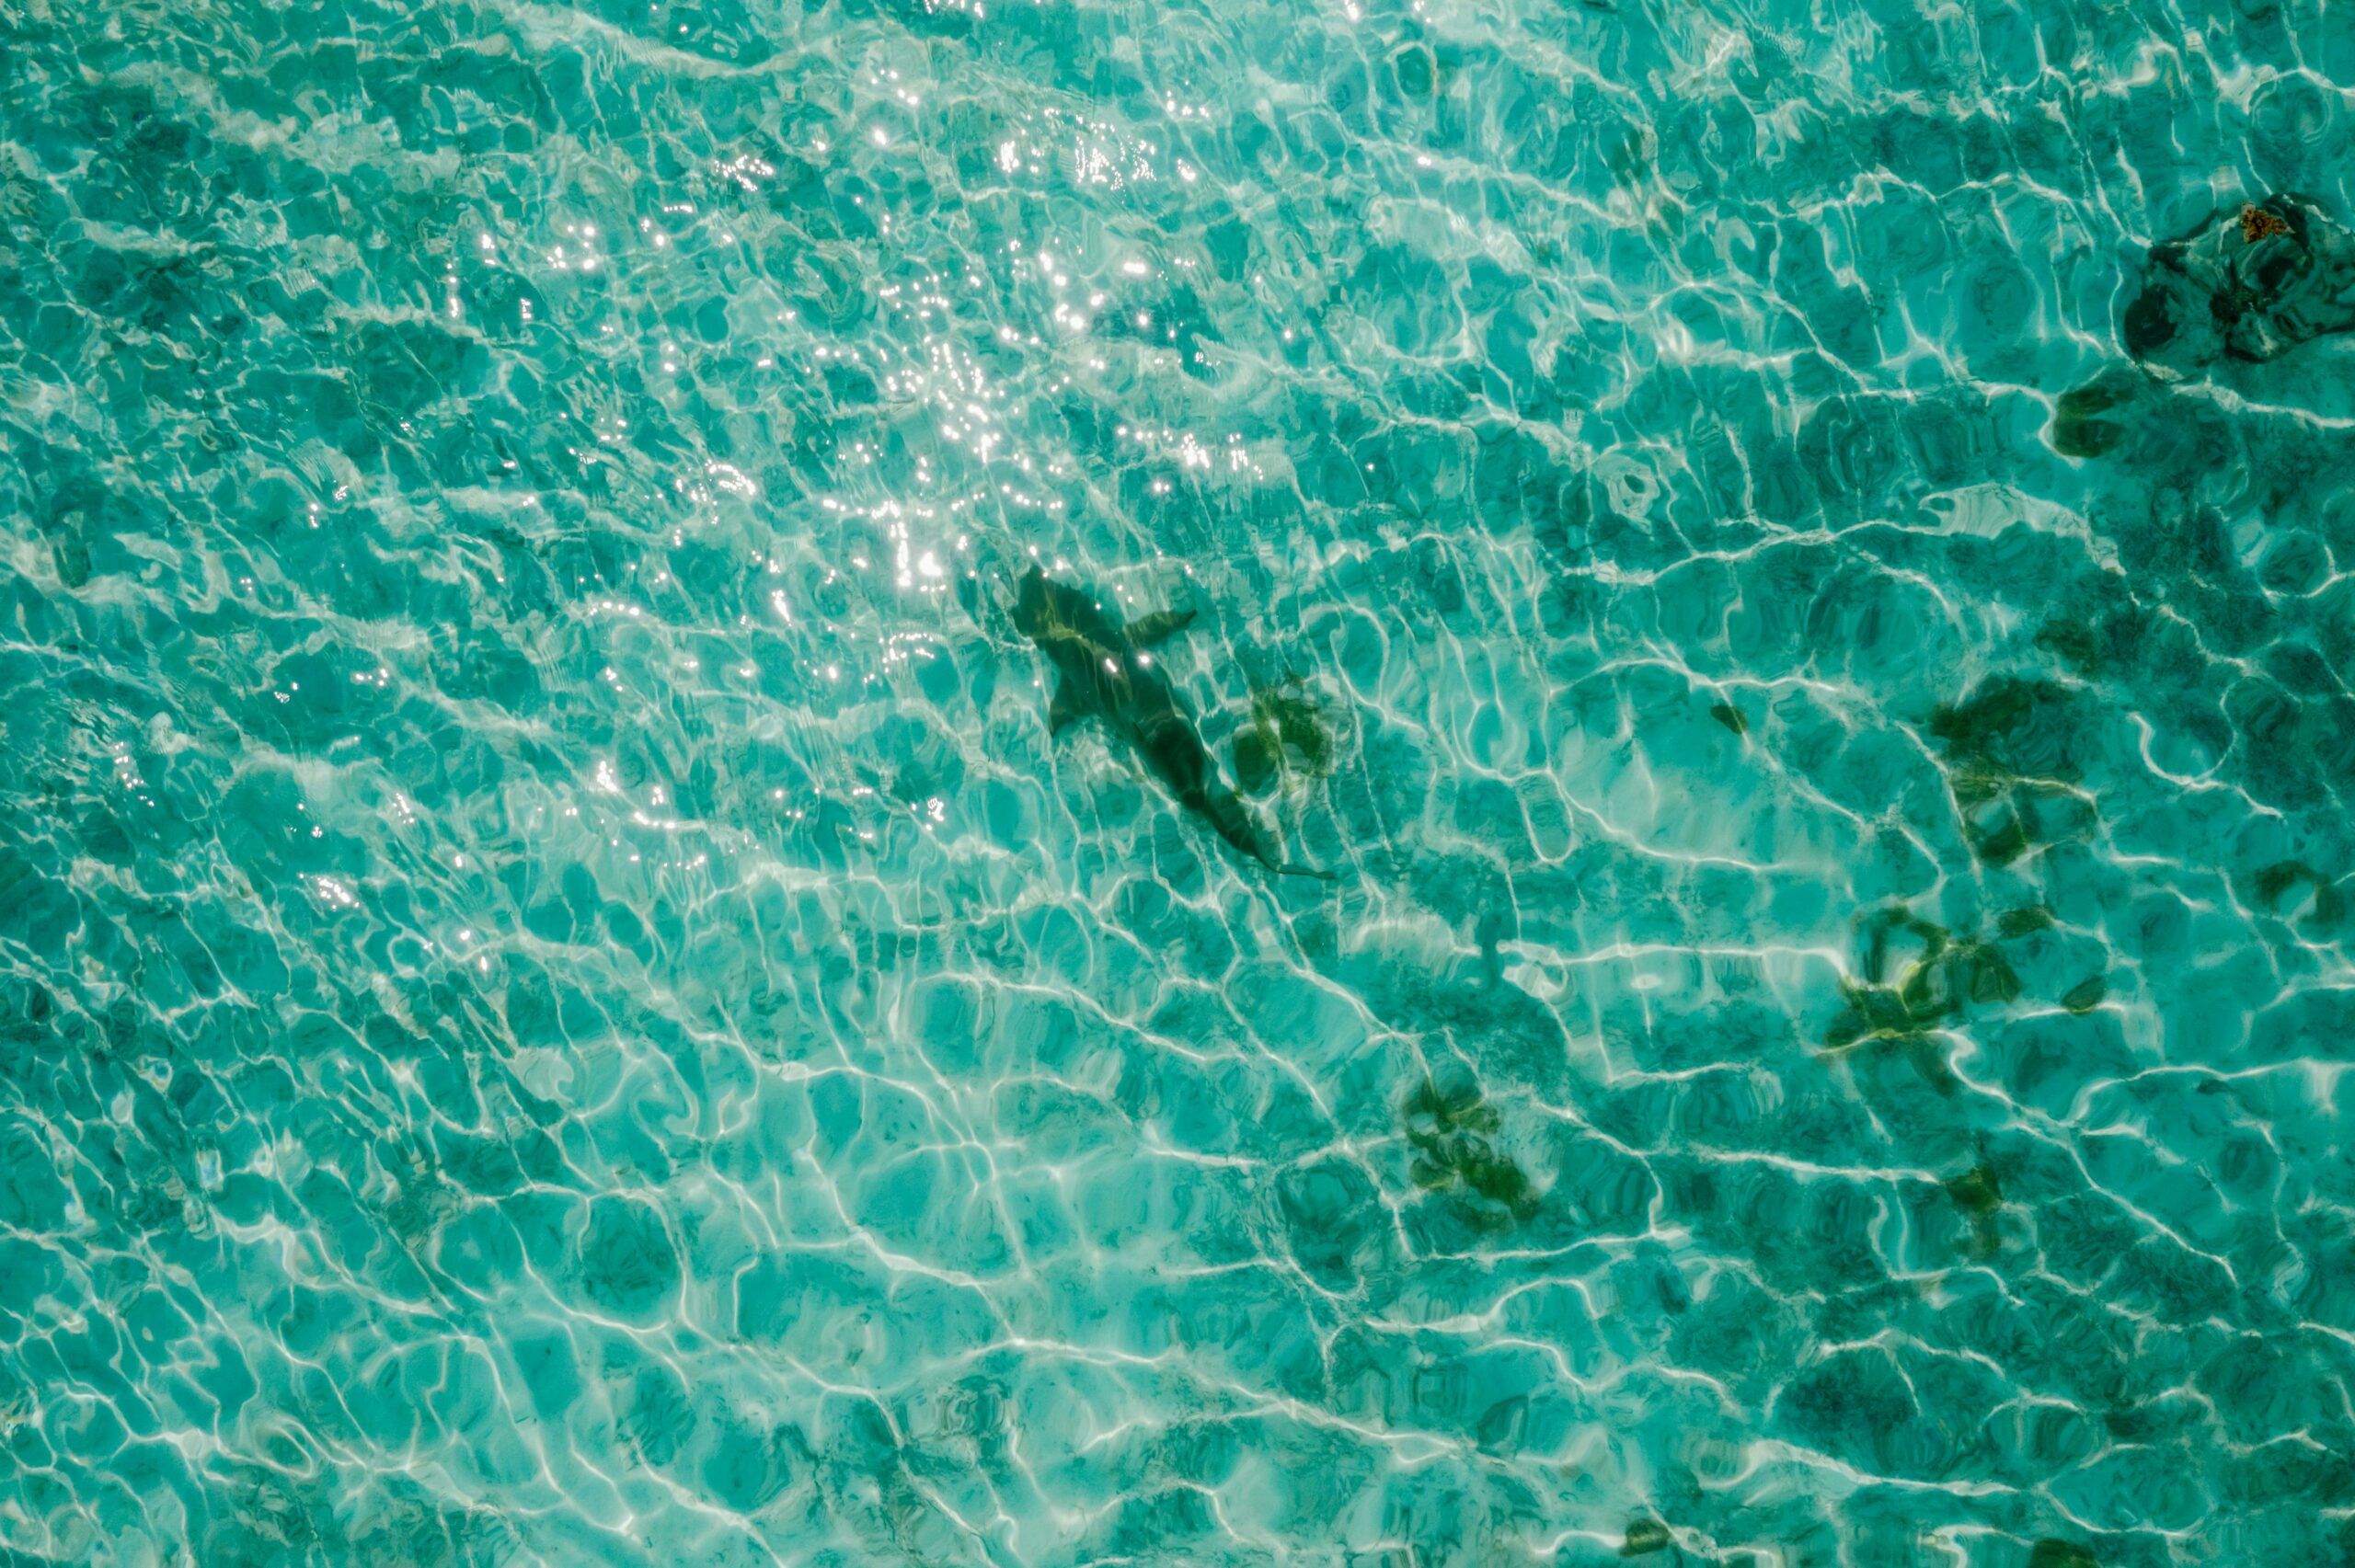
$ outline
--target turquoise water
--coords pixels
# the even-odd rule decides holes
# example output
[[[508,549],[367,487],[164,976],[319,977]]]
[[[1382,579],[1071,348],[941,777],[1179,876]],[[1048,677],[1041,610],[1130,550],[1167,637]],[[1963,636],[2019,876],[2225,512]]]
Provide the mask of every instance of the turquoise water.
[[[2318,1565],[2355,1562],[2355,974],[2349,965],[2355,520],[2355,15],[2342,0],[1238,5],[63,3],[0,2],[0,1562],[125,1564],[1188,1564]],[[1121,623],[1192,609],[1153,657],[1274,854],[1336,877],[1273,876],[1189,811],[1115,721],[1049,729],[1054,672],[1014,617],[1016,575],[1035,561]]]

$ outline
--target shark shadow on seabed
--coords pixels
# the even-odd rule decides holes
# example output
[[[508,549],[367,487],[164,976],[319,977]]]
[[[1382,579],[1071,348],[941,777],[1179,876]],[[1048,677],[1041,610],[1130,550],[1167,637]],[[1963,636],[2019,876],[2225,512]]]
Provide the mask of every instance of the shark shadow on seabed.
[[[1333,881],[1334,873],[1281,861],[1240,797],[1225,784],[1169,681],[1148,650],[1190,624],[1192,611],[1163,611],[1127,624],[1088,594],[1051,579],[1034,564],[1019,580],[1013,617],[1016,626],[1046,654],[1060,678],[1050,708],[1050,732],[1059,735],[1083,718],[1097,717],[1129,741],[1183,807],[1206,822],[1232,847],[1272,872]]]

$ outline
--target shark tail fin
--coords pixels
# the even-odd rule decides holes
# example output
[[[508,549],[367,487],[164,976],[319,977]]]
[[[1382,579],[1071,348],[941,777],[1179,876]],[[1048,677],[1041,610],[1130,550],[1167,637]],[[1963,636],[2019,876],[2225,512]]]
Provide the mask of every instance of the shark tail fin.
[[[1338,879],[1334,873],[1280,860],[1272,843],[1259,832],[1240,795],[1215,785],[1189,802],[1207,815],[1221,835],[1240,853],[1261,864],[1272,874],[1304,876],[1330,883]]]

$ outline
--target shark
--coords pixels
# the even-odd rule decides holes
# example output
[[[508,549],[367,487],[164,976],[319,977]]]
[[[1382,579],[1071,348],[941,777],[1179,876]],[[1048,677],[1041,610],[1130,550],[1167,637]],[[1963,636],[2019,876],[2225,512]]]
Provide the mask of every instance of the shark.
[[[1051,578],[1034,563],[1019,580],[1012,616],[1017,628],[1044,653],[1059,677],[1049,712],[1050,733],[1056,736],[1092,716],[1129,741],[1183,807],[1209,824],[1230,846],[1273,873],[1334,881],[1333,873],[1283,862],[1270,847],[1241,798],[1225,784],[1170,681],[1149,650],[1182,632],[1195,619],[1192,610],[1166,610],[1126,622],[1089,594]]]

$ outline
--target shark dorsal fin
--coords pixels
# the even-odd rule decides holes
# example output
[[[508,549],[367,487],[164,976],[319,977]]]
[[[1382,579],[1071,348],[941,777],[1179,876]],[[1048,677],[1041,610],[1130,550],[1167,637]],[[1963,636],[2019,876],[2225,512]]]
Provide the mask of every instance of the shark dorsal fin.
[[[1166,610],[1146,615],[1128,624],[1125,629],[1131,644],[1137,647],[1149,647],[1166,640],[1185,629],[1196,618],[1192,608]]]

